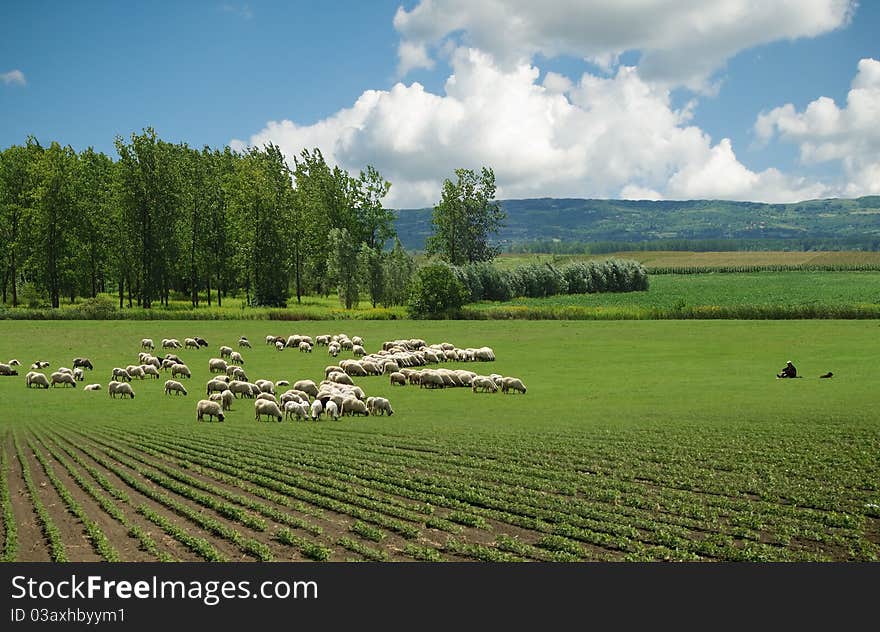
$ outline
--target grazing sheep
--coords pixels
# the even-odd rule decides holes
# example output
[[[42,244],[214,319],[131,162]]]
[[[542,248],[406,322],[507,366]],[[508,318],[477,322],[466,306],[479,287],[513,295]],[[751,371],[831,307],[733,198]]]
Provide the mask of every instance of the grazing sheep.
[[[406,377],[403,373],[399,372],[392,372],[390,375],[390,385],[392,386],[396,384],[403,386],[406,386],[407,381]]]
[[[209,395],[213,392],[222,392],[229,389],[229,385],[225,381],[218,379],[213,379],[207,382],[206,389],[206,395]]]
[[[239,349],[240,348],[252,348],[251,345],[246,337],[241,337],[238,342]]]
[[[199,347],[209,347],[208,343],[204,338],[196,336],[194,338],[196,341]]]
[[[345,373],[351,376],[363,377],[367,377],[367,372],[359,362],[351,361],[344,364],[343,367]]]
[[[305,380],[300,380],[294,383],[293,388],[295,390],[302,391],[306,393],[312,397],[316,397],[318,393],[318,389],[316,384],[311,380],[303,379]]]
[[[131,366],[125,370],[127,370],[131,378],[137,378],[143,380],[145,377],[145,373],[143,369],[139,366]]]
[[[228,367],[227,361],[217,358],[211,358],[209,361],[209,371],[212,373],[224,373]]]
[[[520,379],[513,377],[503,377],[501,388],[502,393],[507,393],[511,391],[516,391],[523,394],[526,394],[526,388]]]
[[[84,372],[82,368],[78,367],[73,370],[73,376],[76,381],[84,381]]]
[[[197,421],[203,421],[205,415],[211,418],[212,421],[216,417],[218,421],[223,422],[225,417],[223,413],[221,404],[217,402],[209,400],[200,400],[197,404]]]
[[[153,367],[158,370],[158,369],[162,368],[162,362],[157,358],[153,356],[148,356],[150,357],[145,358],[141,361],[143,366],[149,365]]]
[[[284,343],[280,341],[276,341],[275,346],[277,351],[283,351],[285,347]]]
[[[227,411],[231,409],[232,402],[234,401],[234,397],[231,391],[226,390],[221,393],[213,393],[209,396],[209,400],[213,401],[220,402],[221,406],[224,411]]]
[[[176,339],[162,339],[161,344],[162,342],[162,348],[181,348],[182,346],[180,342]]]
[[[479,390],[486,392],[493,393],[498,391],[498,387],[492,379],[486,376],[477,376],[472,379],[471,384],[472,391],[475,393]]]
[[[353,354],[357,357],[363,357],[366,353],[366,352],[363,346],[355,344],[354,346],[353,344],[352,350]]]
[[[185,338],[184,345],[184,347],[188,349],[192,348],[198,350],[199,348],[198,342],[193,338]]]
[[[29,372],[26,376],[26,385],[28,389],[34,386],[48,389],[50,385],[49,381],[45,375],[41,373],[37,372]]]
[[[90,384],[85,386],[83,390],[86,391],[100,391],[102,387],[101,388],[101,384],[95,383],[94,384]]]
[[[433,370],[424,370],[420,372],[419,381],[420,388],[446,388],[446,383],[441,375]]]
[[[343,400],[341,409],[342,413],[351,416],[356,415],[368,416],[369,412],[365,403],[354,397],[347,397]]]
[[[171,360],[178,364],[183,364],[183,363],[182,359],[178,356],[174,354],[169,353],[164,356],[165,359]]]
[[[230,357],[233,351],[232,347],[226,346],[220,346],[219,351],[221,358],[225,358]]]
[[[135,394],[130,384],[126,382],[121,382],[111,381],[108,386],[108,389],[111,397],[115,399],[117,395],[121,395],[124,400],[126,395],[133,399],[135,398]]]
[[[141,348],[151,350],[155,349],[155,346],[153,340],[148,338],[146,338],[141,340]]]
[[[88,358],[81,357],[73,358],[73,365],[72,365],[74,369],[79,368],[93,370],[93,366]]]
[[[172,378],[179,376],[186,378],[191,378],[191,372],[187,366],[183,364],[177,363],[171,367],[171,374]]]
[[[374,415],[386,415],[391,416],[394,412],[388,399],[381,397],[373,397],[372,406],[369,411]]]
[[[329,377],[330,373],[337,372],[344,373],[343,369],[339,366],[335,365],[329,365],[331,366],[326,366],[324,372],[325,378]]]
[[[317,399],[310,406],[310,414],[313,421],[318,421],[323,413],[323,406],[321,401]]]
[[[278,403],[278,399],[274,394],[270,393],[261,392],[255,399],[262,399]]]
[[[257,399],[255,402],[255,420],[260,421],[263,415],[276,418],[278,422],[281,422],[283,417],[278,405],[274,402],[263,399]]]
[[[45,361],[36,361],[29,367],[32,369],[41,369],[49,367],[49,362]]]
[[[53,388],[58,384],[69,385],[76,389],[76,384],[72,374],[68,373],[60,372],[53,372],[50,377],[51,385]]]
[[[335,420],[339,420],[340,414],[339,409],[336,403],[331,399],[324,404],[324,410],[327,416]]]
[[[354,343],[349,339],[345,338],[340,340],[340,345],[343,350],[353,350]]]
[[[361,365],[368,375],[380,375],[382,372],[380,368],[374,362],[367,360],[362,360]]]
[[[173,380],[167,380],[164,384],[164,391],[166,395],[170,395],[173,391],[177,395],[182,394],[187,397],[188,393],[184,386],[180,382]]]
[[[330,343],[330,335],[319,335],[315,337],[315,342],[317,346],[328,346]]]
[[[340,352],[341,348],[339,344],[335,343],[331,343],[328,347],[328,351],[329,355],[333,357],[337,357]]]
[[[11,366],[7,364],[0,364],[0,376],[18,376],[18,371]]]
[[[275,394],[274,384],[271,381],[263,379],[259,379],[254,383],[258,387],[260,392]]]
[[[301,341],[298,346],[299,351],[302,352],[307,353],[311,353],[312,351],[312,345],[310,344],[306,341]]]
[[[340,384],[355,385],[350,376],[345,373],[337,372],[333,372],[327,377],[331,381]]]
[[[279,380],[275,383],[276,387],[286,386],[290,385],[289,381],[285,380]]]
[[[229,361],[242,366],[246,363],[240,353],[236,351],[232,351],[229,357]]]
[[[229,383],[229,390],[233,393],[234,397],[239,395],[250,398],[251,396],[251,384],[246,381],[234,380]]]
[[[156,367],[150,364],[145,364],[140,367],[143,374],[146,376],[148,375],[156,379],[160,379],[160,375]]]
[[[21,364],[19,360],[15,359],[11,359],[7,364],[8,364],[11,366],[21,366]]]
[[[272,335],[268,335],[265,337],[265,341],[267,345],[274,345],[276,340],[276,337]]]
[[[359,336],[353,336],[351,339],[353,345],[357,345],[362,346],[364,345],[363,339]]]
[[[283,405],[285,418],[289,418],[293,420],[294,416],[297,420],[301,419],[305,421],[308,420],[309,412],[303,404],[299,402],[291,400],[284,403]]]

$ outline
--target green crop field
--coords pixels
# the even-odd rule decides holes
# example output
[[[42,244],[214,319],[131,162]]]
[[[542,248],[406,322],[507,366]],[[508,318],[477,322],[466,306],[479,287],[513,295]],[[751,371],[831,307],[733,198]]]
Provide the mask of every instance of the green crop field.
[[[880,552],[880,418],[876,406],[876,362],[880,349],[877,321],[403,322],[21,322],[0,324],[0,358],[21,360],[20,376],[0,377],[2,549],[5,560],[875,560]],[[344,417],[337,421],[255,422],[252,400],[236,400],[224,423],[196,422],[195,407],[209,376],[207,359],[245,334],[255,347],[243,350],[249,379],[320,379],[331,360],[323,346],[308,355],[288,348],[280,352],[262,343],[265,335],[340,333],[363,336],[369,353],[385,340],[415,337],[464,347],[490,345],[498,358],[492,363],[452,363],[447,366],[520,377],[529,389],[526,394],[475,394],[467,387],[436,390],[391,386],[386,376],[355,378],[367,395],[388,396],[396,413],[391,417]],[[177,351],[193,371],[188,397],[164,396],[161,380],[133,381],[136,399],[114,400],[105,392],[111,368],[136,362],[140,338],[205,336],[210,349]],[[33,360],[50,361],[47,372],[87,355],[96,367],[76,389],[28,390],[22,377]],[[776,380],[774,375],[791,358],[804,379]],[[102,383],[103,392],[82,391],[88,382]]]

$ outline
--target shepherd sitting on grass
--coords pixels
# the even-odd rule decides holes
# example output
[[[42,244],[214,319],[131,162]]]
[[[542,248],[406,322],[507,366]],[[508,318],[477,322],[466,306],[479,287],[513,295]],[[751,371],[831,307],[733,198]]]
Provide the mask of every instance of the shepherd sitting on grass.
[[[777,378],[797,378],[797,371],[795,367],[791,361],[787,361],[786,366],[782,369],[781,373],[777,374]]]

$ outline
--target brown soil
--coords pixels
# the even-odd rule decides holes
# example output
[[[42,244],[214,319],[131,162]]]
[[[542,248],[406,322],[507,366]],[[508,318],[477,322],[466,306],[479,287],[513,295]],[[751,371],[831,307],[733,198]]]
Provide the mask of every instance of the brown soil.
[[[35,511],[21,472],[21,467],[10,438],[5,445],[9,466],[9,481],[10,499],[17,528],[18,546],[18,552],[16,561],[31,562],[35,561],[42,562],[50,561],[48,545],[41,529],[38,517]]]

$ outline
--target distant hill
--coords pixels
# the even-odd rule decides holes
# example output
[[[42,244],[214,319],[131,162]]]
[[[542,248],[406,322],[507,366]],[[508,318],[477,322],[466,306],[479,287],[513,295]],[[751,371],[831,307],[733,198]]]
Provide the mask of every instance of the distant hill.
[[[868,196],[855,199],[825,199],[786,204],[773,204],[711,200],[654,201],[537,198],[499,201],[507,214],[506,226],[496,237],[504,245],[537,241],[588,242],[634,242],[677,239],[699,240],[714,239],[841,239],[880,240],[880,196]],[[423,250],[426,238],[431,234],[431,209],[399,209],[396,227],[401,241],[407,249]]]

